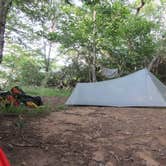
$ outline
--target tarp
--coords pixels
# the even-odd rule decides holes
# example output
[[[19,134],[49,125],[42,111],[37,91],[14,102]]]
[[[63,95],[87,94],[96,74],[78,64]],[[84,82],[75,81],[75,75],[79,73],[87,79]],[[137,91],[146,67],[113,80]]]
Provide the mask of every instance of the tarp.
[[[118,69],[112,69],[106,68],[102,68],[100,72],[101,72],[101,74],[107,78],[111,78],[109,79],[114,78],[118,76]]]
[[[131,74],[130,74],[126,76],[111,80],[98,82],[94,83],[78,83],[66,103],[68,105],[81,105],[102,106],[109,106],[126,107],[130,107],[134,106],[139,107],[166,107],[166,86],[162,83],[150,72],[146,69],[143,69]]]

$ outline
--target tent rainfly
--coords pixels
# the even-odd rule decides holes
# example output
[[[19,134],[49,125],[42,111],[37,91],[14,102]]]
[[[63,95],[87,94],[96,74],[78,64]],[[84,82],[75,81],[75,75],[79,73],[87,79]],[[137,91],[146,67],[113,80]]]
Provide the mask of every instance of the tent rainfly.
[[[66,103],[68,105],[82,105],[101,106],[105,106],[128,107],[166,107],[166,86],[162,83],[150,72],[146,69],[143,69],[126,76],[111,80],[98,82],[94,83],[78,83]]]

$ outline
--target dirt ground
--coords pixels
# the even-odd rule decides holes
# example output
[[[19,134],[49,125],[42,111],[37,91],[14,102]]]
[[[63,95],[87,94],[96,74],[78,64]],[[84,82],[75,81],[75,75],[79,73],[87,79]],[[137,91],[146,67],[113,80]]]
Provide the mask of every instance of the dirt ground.
[[[12,166],[166,166],[166,109],[138,108],[124,108],[102,107],[69,107],[67,110],[59,112],[53,112],[46,116],[42,117],[20,117],[6,116],[0,117],[0,146],[3,147],[8,156]],[[52,104],[52,107],[59,103],[63,103],[66,99],[52,98],[45,98],[45,102]]]

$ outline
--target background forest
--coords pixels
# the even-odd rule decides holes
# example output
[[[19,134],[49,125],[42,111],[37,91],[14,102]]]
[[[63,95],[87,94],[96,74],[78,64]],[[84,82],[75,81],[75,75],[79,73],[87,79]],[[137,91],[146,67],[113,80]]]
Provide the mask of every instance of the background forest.
[[[37,0],[32,1],[30,0],[25,1],[17,0],[0,0],[1,7],[0,10],[1,14],[3,5],[8,5],[3,18],[5,22],[0,24],[1,28],[0,39],[1,46],[0,50],[3,57],[0,67],[0,72],[1,88],[12,85],[37,86],[64,88],[68,88],[72,87],[78,82],[93,82],[108,79],[102,74],[102,70],[106,68],[113,69],[118,69],[118,77],[146,67],[156,74],[162,81],[166,81],[166,7],[166,0],[81,0],[83,1]],[[2,49],[3,37],[2,26],[5,30],[4,37],[5,40],[4,49]]]

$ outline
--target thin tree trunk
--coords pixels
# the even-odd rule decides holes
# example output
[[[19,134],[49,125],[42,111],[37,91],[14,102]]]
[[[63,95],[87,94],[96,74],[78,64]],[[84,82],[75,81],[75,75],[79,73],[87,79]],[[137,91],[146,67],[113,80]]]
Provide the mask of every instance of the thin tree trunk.
[[[89,64],[88,68],[89,66],[88,73],[88,78],[89,82],[92,82],[91,77],[91,66]]]
[[[49,42],[48,48],[49,47],[47,51],[47,45],[46,40],[45,42],[43,38],[43,51],[44,51],[43,55],[45,67],[45,71],[48,72],[49,72],[50,64],[50,60],[52,48],[52,42]]]
[[[51,55],[52,49],[52,41],[48,41],[49,43],[49,47],[47,60],[46,67],[46,72],[49,72],[50,66]],[[55,23],[56,18],[54,18],[50,21],[52,21],[51,24],[52,24],[50,30],[50,32],[55,32],[56,26],[56,21]],[[52,2],[51,1],[51,3],[52,3]]]
[[[50,59],[52,47],[52,42],[49,42],[49,44],[48,57],[46,59],[46,72],[49,72],[50,66]]]
[[[86,61],[88,64],[88,78],[89,82],[92,82],[92,79],[91,72],[92,74],[91,70],[92,72],[91,67],[91,54],[89,50],[88,52],[88,56],[86,60]]]
[[[140,11],[144,6],[145,5],[145,1],[143,0],[141,0],[141,2],[140,6],[136,8],[136,15],[138,15]]]
[[[96,36],[95,37],[96,33],[96,12],[94,9],[93,14],[93,43],[92,50],[93,48],[92,53],[92,59],[93,57],[92,66],[92,82],[96,82],[96,40],[95,42]]]
[[[159,57],[160,56],[155,56],[152,60],[148,66],[148,69],[150,72],[154,64]]]
[[[53,45],[52,41],[50,41],[48,40],[47,43],[45,41],[44,40],[45,40],[43,36],[44,52],[45,67],[45,71],[48,72],[49,72],[50,66],[50,62],[51,58],[52,46],[53,46],[52,43]],[[54,18],[50,21],[52,21],[51,24],[51,26],[49,32],[54,32],[56,27],[55,20],[55,18]],[[42,25],[42,26],[44,30],[44,22]],[[48,53],[47,50],[47,44],[48,43]]]
[[[3,56],[4,40],[5,28],[7,15],[10,7],[11,7],[12,1],[13,0],[0,0],[0,64],[2,61]]]
[[[92,82],[96,82],[96,54],[95,56],[94,52],[90,53],[92,54],[93,60],[92,64],[91,65],[91,70],[92,74],[91,72],[92,78]]]

